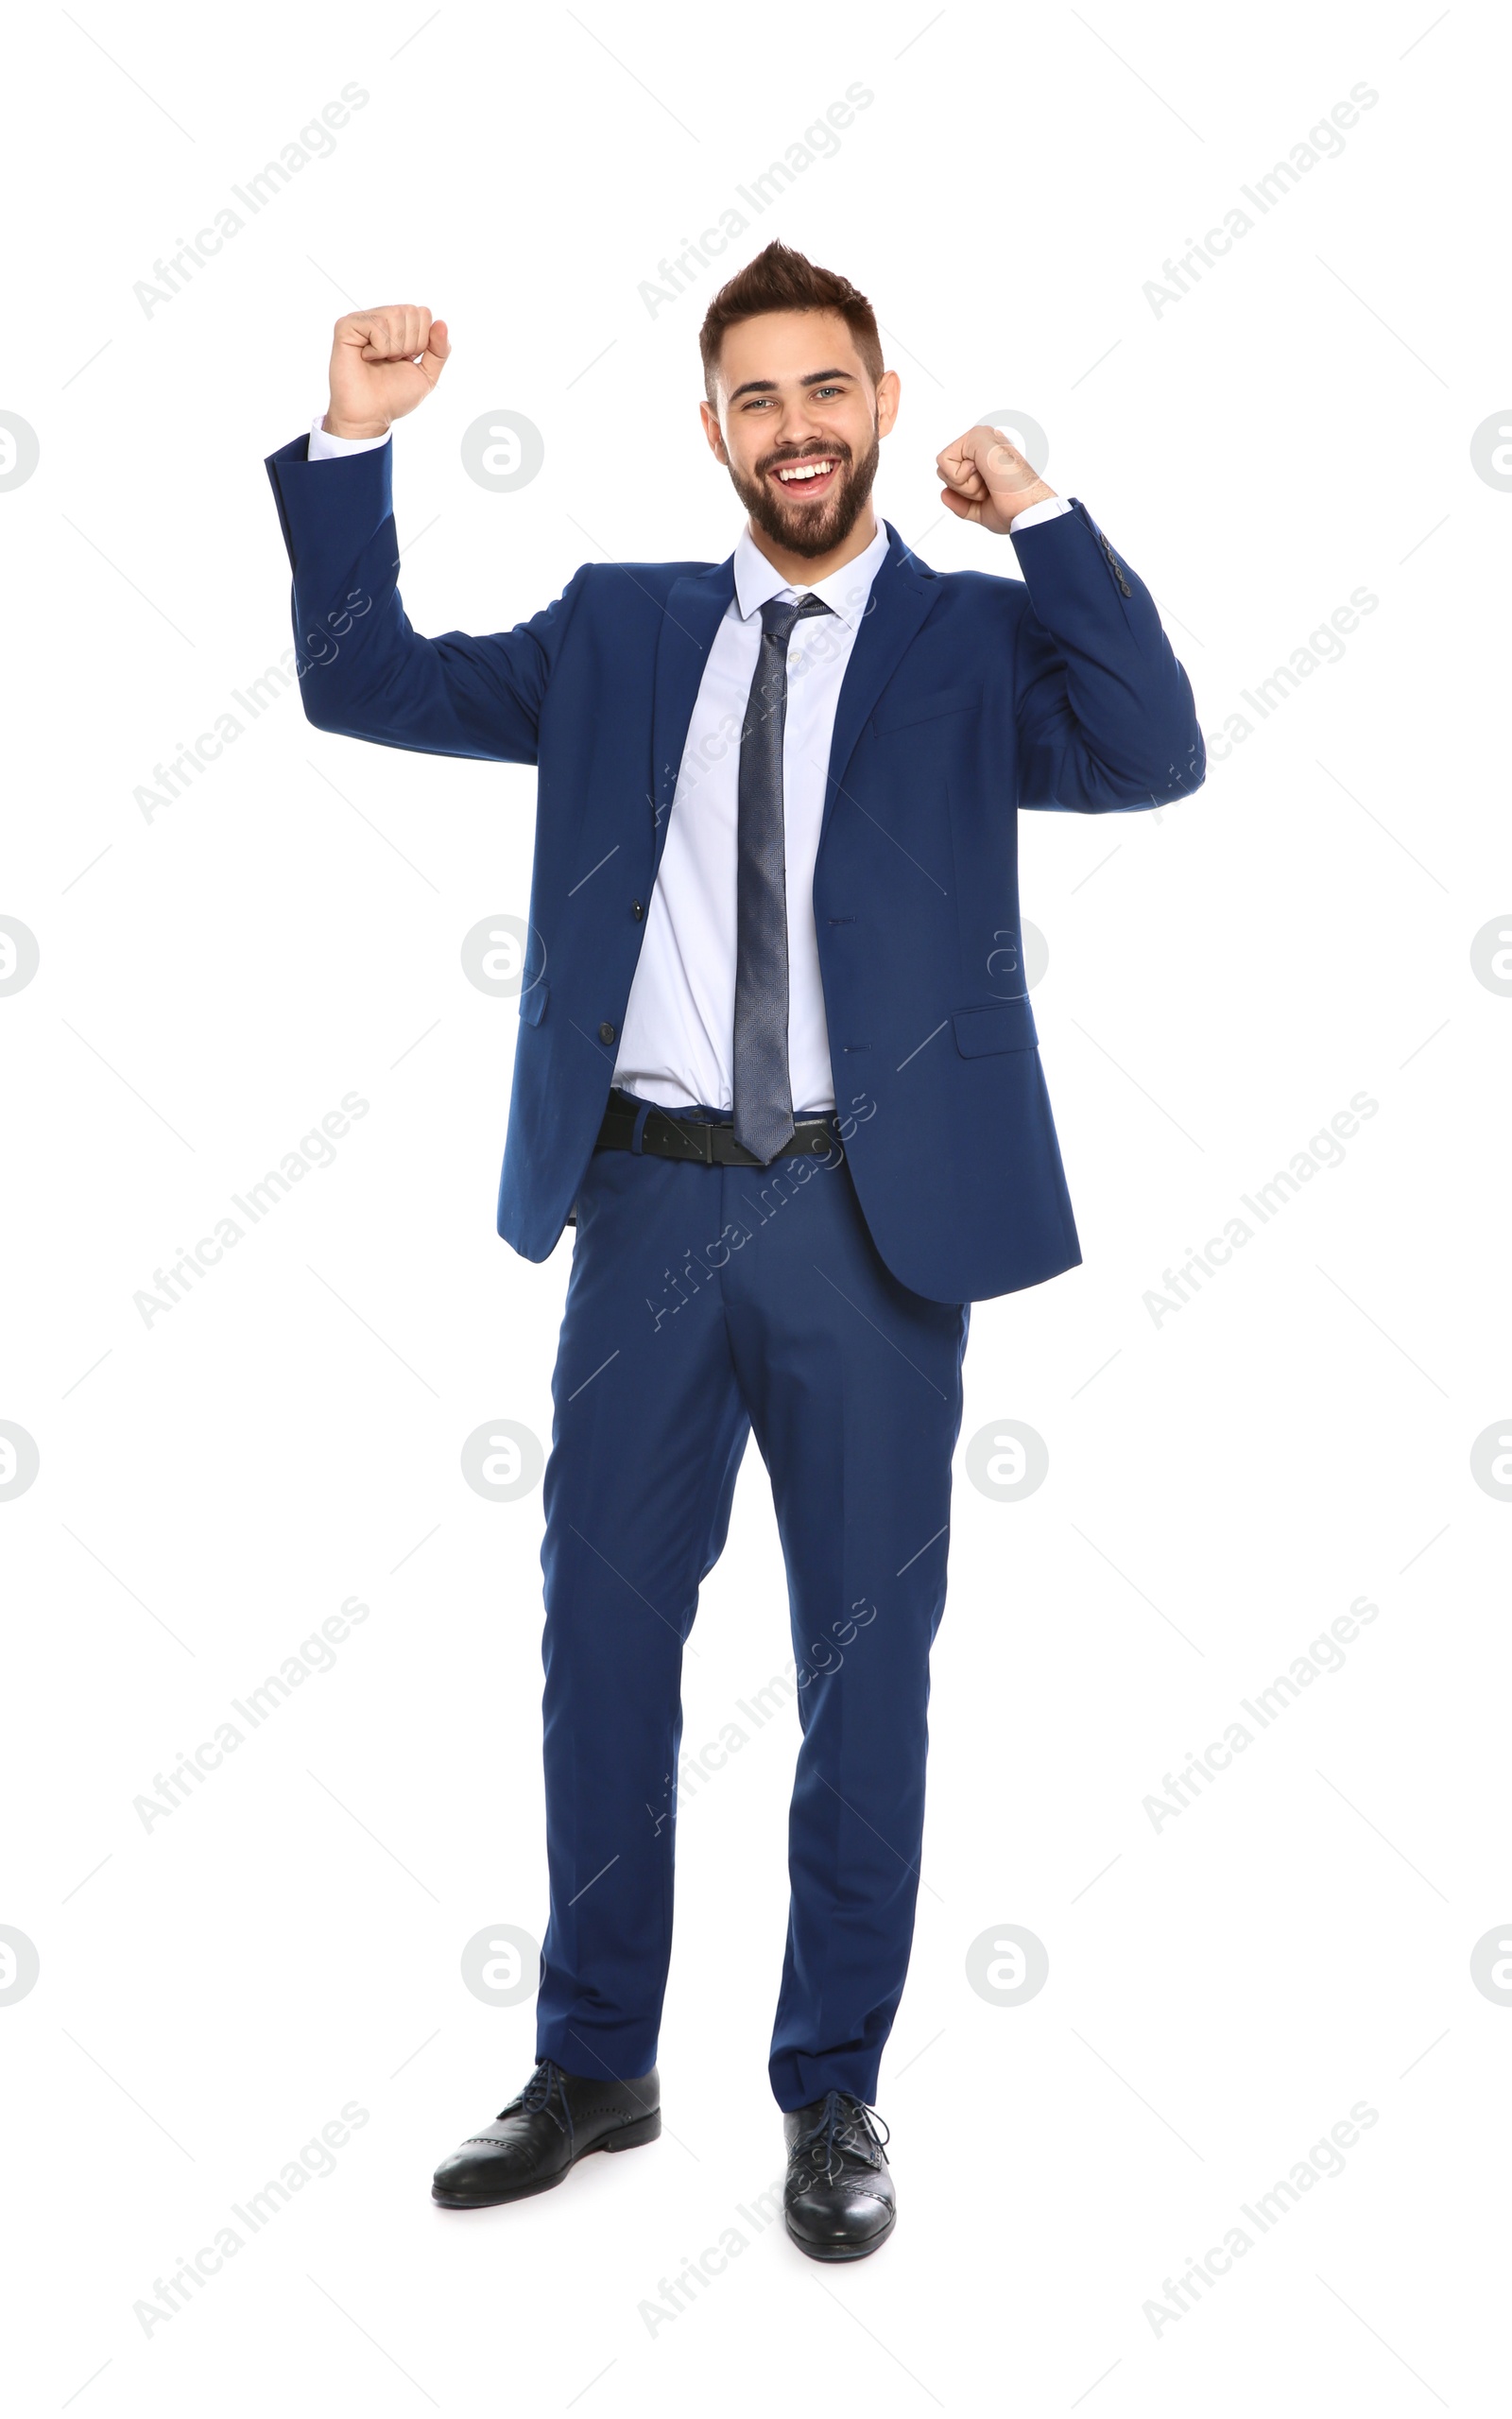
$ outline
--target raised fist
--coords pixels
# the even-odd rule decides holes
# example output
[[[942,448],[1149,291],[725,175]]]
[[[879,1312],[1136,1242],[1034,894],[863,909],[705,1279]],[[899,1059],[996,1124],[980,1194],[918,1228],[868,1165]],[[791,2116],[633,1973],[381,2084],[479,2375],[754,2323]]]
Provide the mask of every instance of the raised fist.
[[[394,305],[352,312],[335,322],[330,368],[330,405],[322,425],[335,436],[376,438],[387,434],[393,421],[413,411],[436,385],[451,349],[446,324],[421,305]]]
[[[1005,534],[1019,513],[1057,493],[1040,476],[1004,431],[981,423],[958,438],[936,458],[936,470],[943,483],[942,501],[956,517],[976,522],[995,534]]]

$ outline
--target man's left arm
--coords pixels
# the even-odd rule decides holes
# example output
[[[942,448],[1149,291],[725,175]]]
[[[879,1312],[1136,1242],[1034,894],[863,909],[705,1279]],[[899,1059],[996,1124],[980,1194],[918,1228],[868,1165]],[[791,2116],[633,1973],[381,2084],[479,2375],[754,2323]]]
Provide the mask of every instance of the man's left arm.
[[[1020,622],[1013,671],[1021,806],[1088,812],[1132,811],[1160,805],[1195,791],[1205,777],[1205,750],[1188,677],[1172,650],[1149,591],[1111,546],[1080,500],[1057,498],[1001,431],[981,427],[970,431],[937,458],[947,507],[998,535],[1011,535],[1031,604]]]

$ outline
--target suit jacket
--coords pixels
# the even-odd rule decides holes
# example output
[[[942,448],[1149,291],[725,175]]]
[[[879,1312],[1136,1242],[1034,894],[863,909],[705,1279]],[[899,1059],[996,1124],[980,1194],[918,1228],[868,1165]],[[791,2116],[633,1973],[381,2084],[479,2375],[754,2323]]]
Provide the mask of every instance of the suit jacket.
[[[904,1287],[939,1302],[985,1298],[1043,1281],[1081,1259],[1022,965],[1015,813],[1022,807],[1104,813],[1149,808],[1196,790],[1206,769],[1192,693],[1145,588],[1076,498],[1071,511],[1025,531],[1014,545],[1024,579],[931,571],[892,530],[837,702],[813,897],[838,1114],[858,1199],[879,1253]],[[305,713],[316,727],[405,750],[537,765],[538,804],[530,920],[544,945],[543,974],[524,991],[497,1219],[499,1234],[532,1261],[551,1253],[570,1215],[603,1114],[689,723],[711,641],[733,594],[732,562],[583,565],[548,608],[502,633],[418,636],[400,603],[389,446],[311,465],[303,436],[267,458],[293,573],[294,629]]]

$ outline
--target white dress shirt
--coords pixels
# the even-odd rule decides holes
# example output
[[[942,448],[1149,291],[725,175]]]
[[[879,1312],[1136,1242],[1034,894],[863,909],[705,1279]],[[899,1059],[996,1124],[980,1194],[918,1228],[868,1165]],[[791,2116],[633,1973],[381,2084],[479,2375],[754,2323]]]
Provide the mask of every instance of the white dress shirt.
[[[734,547],[734,594],[712,645],[691,717],[664,845],[621,1034],[612,1080],[640,1097],[670,1107],[731,1109],[736,942],[739,741],[761,644],[760,607],[774,596],[793,601],[811,592],[831,609],[795,624],[788,648],[783,783],[789,971],[788,1056],[794,1114],[833,1109],[834,1097],[812,895],[833,725],[841,683],[888,539],[881,527],[868,549],[809,590],[788,586],[746,528]],[[319,415],[311,426],[310,460],[361,452],[388,439],[340,439],[322,429]],[[1022,529],[1072,509],[1065,497],[1056,497],[1025,510],[1013,526]]]
[[[833,1108],[834,1099],[812,897],[831,742],[840,686],[888,539],[881,529],[865,551],[808,591],[793,588],[759,549],[747,528],[735,544],[733,595],[710,648],[688,729],[662,859],[648,907],[646,928],[621,1033],[614,1080],[639,1096],[679,1108],[705,1103],[728,1114],[732,1106],[732,1040],[736,969],[738,786],[741,734],[762,643],[761,606],[814,593],[831,611],[796,623],[789,642],[782,764],[789,975],[788,1053],[794,1113]]]

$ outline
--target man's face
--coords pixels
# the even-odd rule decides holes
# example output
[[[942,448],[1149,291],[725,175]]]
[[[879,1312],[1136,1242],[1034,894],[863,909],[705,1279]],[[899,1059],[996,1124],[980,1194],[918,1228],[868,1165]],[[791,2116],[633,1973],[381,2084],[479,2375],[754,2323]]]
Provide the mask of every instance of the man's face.
[[[717,458],[728,466],[737,493],[757,528],[800,558],[822,558],[845,542],[870,494],[881,438],[889,432],[896,416],[900,381],[888,371],[873,388],[843,317],[828,312],[773,312],[743,322],[726,331],[717,366],[714,406],[701,406],[706,434]]]

